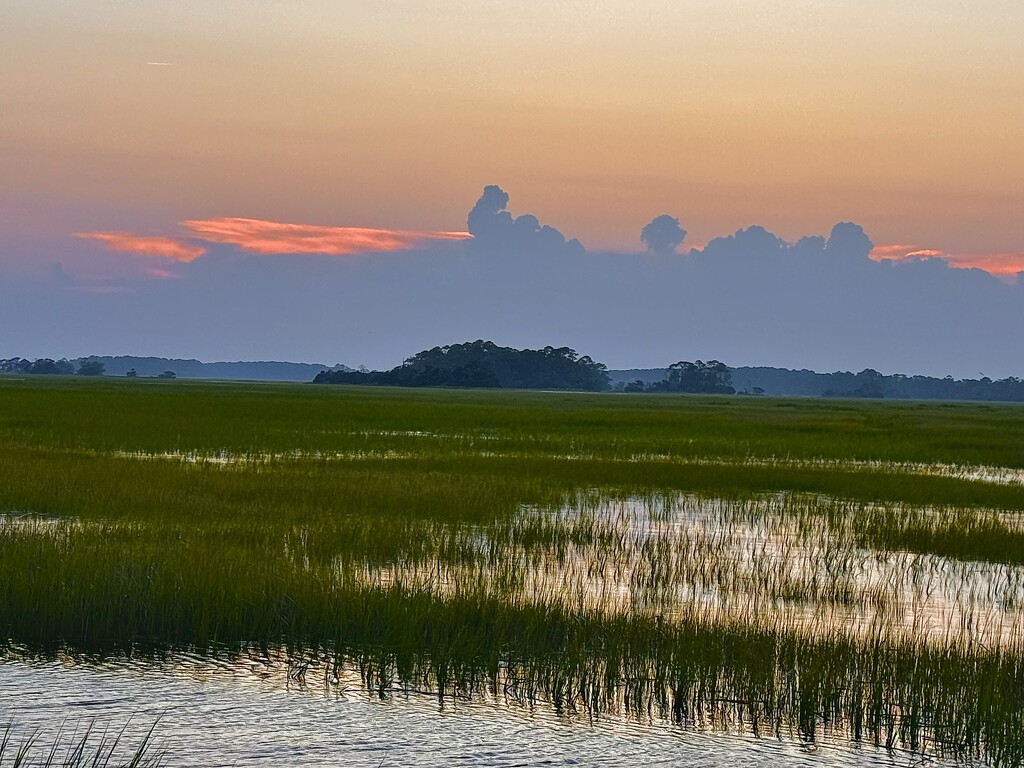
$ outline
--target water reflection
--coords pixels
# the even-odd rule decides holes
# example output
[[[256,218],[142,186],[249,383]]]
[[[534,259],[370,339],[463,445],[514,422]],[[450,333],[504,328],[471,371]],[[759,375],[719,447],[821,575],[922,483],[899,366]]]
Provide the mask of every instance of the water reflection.
[[[658,724],[607,718],[593,724],[556,717],[548,707],[516,708],[495,702],[450,700],[440,707],[436,698],[424,695],[369,696],[361,687],[355,670],[344,672],[336,683],[308,678],[297,682],[277,659],[253,657],[231,662],[218,662],[177,654],[161,662],[112,661],[97,665],[77,663],[70,659],[36,662],[12,659],[0,663],[0,719],[12,721],[21,737],[38,730],[44,741],[61,727],[91,721],[117,729],[131,717],[124,739],[134,745],[159,717],[155,741],[167,754],[167,765],[212,768],[258,766],[346,766],[374,768],[453,766],[708,766],[833,766],[901,768],[923,764],[921,758],[821,739],[812,749],[792,740],[687,731]]]
[[[460,558],[442,556],[372,564],[338,560],[339,571],[367,586],[389,588],[395,585],[444,597],[483,592],[515,604],[556,605],[569,611],[711,623],[742,621],[766,629],[805,632],[814,636],[926,641],[933,645],[968,647],[978,643],[1010,650],[1024,647],[1024,566],[966,561],[938,555],[873,549],[857,545],[857,528],[878,515],[942,517],[950,511],[865,504],[818,496],[782,493],[732,500],[679,494],[644,498],[612,498],[597,494],[577,499],[556,510],[524,509],[522,516],[489,529],[467,533],[459,540]],[[979,514],[1008,516],[993,509]]]

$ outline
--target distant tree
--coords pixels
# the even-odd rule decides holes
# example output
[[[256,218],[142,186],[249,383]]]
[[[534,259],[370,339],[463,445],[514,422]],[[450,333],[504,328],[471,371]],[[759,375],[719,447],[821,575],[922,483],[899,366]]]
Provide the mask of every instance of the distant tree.
[[[31,361],[21,358],[12,358],[8,359],[0,360],[0,373],[27,373],[32,365]]]
[[[698,359],[696,362],[680,361],[669,366],[666,378],[651,385],[650,391],[721,394],[734,394],[735,390],[732,386],[732,377],[730,369],[722,363],[716,360],[705,362]]]
[[[105,366],[103,362],[96,360],[88,360],[81,363],[76,374],[83,376],[102,376],[105,372]]]
[[[623,392],[644,392],[646,387],[645,382],[641,379],[636,379],[625,384],[623,388]]]
[[[70,375],[75,373],[74,366],[64,358],[58,361],[46,358],[34,360],[25,372],[31,374],[54,375]]]
[[[164,379],[168,380],[176,378],[176,374],[173,371],[167,370],[157,376],[158,379]]]
[[[61,373],[60,368],[54,360],[46,358],[34,360],[26,372],[31,374],[40,375],[56,375]]]
[[[139,376],[135,368],[130,368],[125,374],[126,377],[134,378]]]
[[[856,397],[873,398],[884,398],[886,393],[885,390],[885,383],[886,377],[877,371],[872,369],[866,369],[855,375],[856,386],[849,394]]]

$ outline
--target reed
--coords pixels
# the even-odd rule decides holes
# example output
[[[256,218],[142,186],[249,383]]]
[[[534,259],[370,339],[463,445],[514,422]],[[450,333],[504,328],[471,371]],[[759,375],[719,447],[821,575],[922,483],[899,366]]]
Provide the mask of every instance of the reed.
[[[126,750],[122,744],[124,731],[112,735],[106,731],[97,733],[93,724],[88,725],[82,733],[76,731],[68,735],[62,728],[49,742],[41,742],[38,732],[16,742],[13,724],[8,724],[0,734],[0,768],[103,768],[158,768],[164,764],[164,755],[152,753],[153,735],[156,724],[149,731],[134,750]]]

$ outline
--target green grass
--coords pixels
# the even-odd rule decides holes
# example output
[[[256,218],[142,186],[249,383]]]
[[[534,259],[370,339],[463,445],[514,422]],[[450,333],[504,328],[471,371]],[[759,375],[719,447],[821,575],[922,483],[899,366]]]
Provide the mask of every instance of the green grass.
[[[155,725],[136,748],[126,755],[122,745],[123,732],[112,736],[108,732],[96,733],[90,724],[80,735],[77,730],[70,735],[60,730],[50,743],[42,743],[36,733],[19,742],[15,741],[12,725],[8,724],[0,733],[0,768],[105,768],[157,768],[164,764],[163,756],[152,754],[152,737]]]
[[[636,454],[735,458],[761,456],[960,463],[1024,467],[1024,446],[1016,437],[1024,427],[1024,410],[1016,405],[685,396],[636,396],[500,391],[409,390],[301,385],[59,379],[25,381],[0,376],[0,435],[19,444],[94,450],[280,452],[317,449],[328,452],[380,448],[421,451],[422,438],[364,433],[421,431],[442,435],[439,447],[445,454],[477,438],[492,438],[493,450],[524,455],[584,454],[602,458],[627,458]]]
[[[949,465],[1024,468],[1024,409],[1016,406],[510,392],[414,391],[285,385],[59,379],[0,379],[0,641],[10,652],[124,655],[183,649],[230,655],[250,648],[283,649],[297,664],[356,665],[370,689],[429,688],[443,697],[489,691],[598,715],[607,712],[813,738],[824,728],[887,746],[1016,765],[1024,758],[1024,643],[1012,629],[1024,604],[1024,487],[960,477]],[[909,606],[953,605],[957,614],[905,628],[901,617]]]

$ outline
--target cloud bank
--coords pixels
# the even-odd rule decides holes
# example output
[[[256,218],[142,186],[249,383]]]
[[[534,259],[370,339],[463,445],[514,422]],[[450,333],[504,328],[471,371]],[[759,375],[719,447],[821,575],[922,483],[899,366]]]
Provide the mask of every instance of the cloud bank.
[[[1024,280],[1009,285],[978,269],[964,269],[947,255],[915,245],[876,245],[858,224],[841,221],[827,232],[788,241],[761,226],[751,226],[677,253],[683,226],[670,215],[665,237],[648,234],[644,253],[589,252],[528,214],[512,217],[506,192],[488,186],[467,217],[469,233],[419,232],[289,224],[252,219],[196,219],[183,224],[184,237],[144,237],[121,233],[81,233],[120,252],[139,254],[173,270],[177,280],[122,279],[116,293],[96,294],[68,258],[35,284],[0,284],[0,357],[74,357],[90,354],[138,354],[207,359],[287,359],[389,368],[420,349],[481,337],[512,347],[570,346],[616,368],[660,367],[681,359],[719,359],[731,365],[768,365],[824,371],[875,369],[885,373],[1000,377],[1024,375],[1018,350],[1024,326]],[[353,253],[386,253],[398,249],[404,258],[334,258]],[[1012,255],[991,268],[1013,268]],[[281,252],[290,258],[263,258]]]

